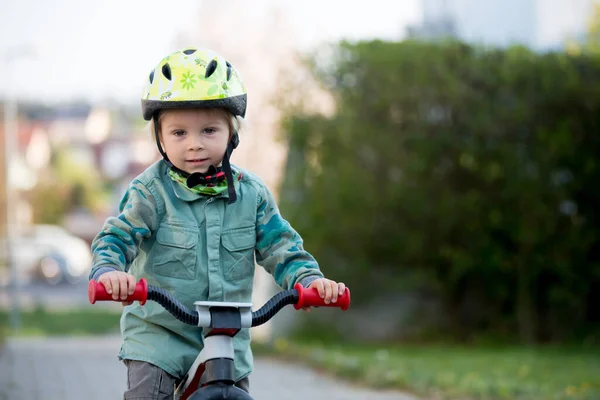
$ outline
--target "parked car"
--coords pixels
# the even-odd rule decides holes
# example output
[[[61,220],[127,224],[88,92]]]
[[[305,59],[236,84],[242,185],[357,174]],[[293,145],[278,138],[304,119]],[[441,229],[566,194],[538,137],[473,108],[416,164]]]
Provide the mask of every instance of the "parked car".
[[[90,272],[92,256],[89,244],[82,239],[71,234],[60,226],[52,225],[34,225],[26,228],[24,233],[12,239],[13,256],[16,263],[19,279],[26,282],[41,281],[54,285],[60,283],[75,283],[84,281]]]

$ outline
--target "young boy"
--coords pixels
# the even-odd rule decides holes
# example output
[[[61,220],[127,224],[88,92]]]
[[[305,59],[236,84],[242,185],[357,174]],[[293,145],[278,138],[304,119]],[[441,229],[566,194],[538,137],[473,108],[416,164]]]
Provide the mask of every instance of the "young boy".
[[[153,70],[147,79],[142,98],[143,118],[149,121],[162,159],[132,181],[120,205],[120,216],[108,219],[92,244],[93,262],[90,278],[102,283],[115,300],[124,299],[133,292],[136,281],[143,277],[151,284],[164,288],[190,309],[196,300],[251,302],[255,260],[268,271],[282,288],[291,289],[298,281],[305,287],[315,287],[326,302],[335,302],[345,289],[345,285],[324,278],[314,258],[303,249],[302,239],[282,217],[269,190],[257,176],[229,164],[229,157],[239,142],[238,131],[246,110],[247,92],[235,68],[222,57],[206,49],[188,48],[166,56]],[[124,399],[172,399],[174,383],[187,372],[204,343],[196,328],[179,322],[157,304],[151,302],[144,305],[126,303],[121,320],[123,342],[119,357],[128,367],[128,387]],[[234,337],[236,385],[248,392],[252,362],[249,329],[243,329]]]

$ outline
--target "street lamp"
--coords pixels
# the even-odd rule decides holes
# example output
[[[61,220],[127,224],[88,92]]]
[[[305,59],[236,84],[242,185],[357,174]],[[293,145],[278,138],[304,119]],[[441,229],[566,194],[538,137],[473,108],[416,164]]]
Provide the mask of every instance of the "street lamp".
[[[12,243],[17,231],[17,220],[16,216],[17,194],[13,183],[10,178],[10,169],[13,158],[17,151],[17,100],[12,85],[14,63],[18,60],[35,55],[36,51],[34,45],[22,45],[10,49],[3,54],[1,58],[6,70],[4,110],[4,169],[3,174],[5,193],[5,202],[4,206],[5,218],[5,235],[4,248],[5,260],[10,270],[10,295],[11,301],[10,324],[11,328],[17,330],[20,326],[19,295],[19,286],[18,271],[14,255]]]

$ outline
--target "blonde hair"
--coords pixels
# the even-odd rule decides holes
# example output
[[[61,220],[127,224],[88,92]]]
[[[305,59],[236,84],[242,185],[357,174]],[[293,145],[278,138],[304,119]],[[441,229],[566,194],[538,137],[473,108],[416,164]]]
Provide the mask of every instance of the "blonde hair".
[[[233,115],[229,110],[222,108],[199,108],[193,110],[207,110],[214,113],[219,114],[227,119],[230,137],[230,139],[234,132],[236,132],[239,134],[241,130],[245,127],[245,120],[240,116]],[[154,140],[156,134],[155,129],[154,116],[146,126],[146,130],[150,133],[152,140]],[[158,112],[158,125],[160,128],[160,122],[164,115],[172,110],[169,109],[165,109]]]

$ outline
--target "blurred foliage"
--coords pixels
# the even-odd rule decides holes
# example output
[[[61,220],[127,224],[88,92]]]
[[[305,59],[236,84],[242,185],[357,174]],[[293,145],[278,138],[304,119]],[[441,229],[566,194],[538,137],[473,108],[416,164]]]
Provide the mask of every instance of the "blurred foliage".
[[[519,347],[467,347],[442,345],[430,346],[401,346],[328,343],[305,341],[298,342],[279,339],[271,345],[252,344],[254,352],[260,355],[277,355],[297,362],[303,361],[319,369],[347,379],[354,384],[364,384],[372,387],[398,389],[415,393],[425,398],[444,399],[479,399],[483,400],[518,399],[569,399],[590,400],[600,398],[600,361],[597,348],[588,350],[563,347],[533,348]]]
[[[592,5],[592,14],[588,17],[586,38],[582,41],[571,40],[567,42],[566,47],[568,52],[574,54],[578,54],[582,52],[600,54],[600,3],[594,2]]]
[[[54,151],[50,168],[41,174],[37,185],[26,195],[31,202],[34,213],[34,223],[41,224],[61,224],[64,217],[67,213],[78,208],[83,208],[93,212],[102,206],[107,200],[108,193],[98,171],[92,166],[80,161],[73,157],[72,153],[67,146]]]
[[[316,256],[329,278],[345,281],[352,287],[354,305],[385,294],[409,290],[440,301],[443,306],[442,327],[460,341],[485,332],[520,338],[522,342],[578,340],[598,332],[600,321],[600,148],[600,58],[588,55],[569,56],[561,53],[537,54],[519,46],[508,49],[482,49],[455,42],[433,44],[414,42],[373,42],[342,43],[326,58],[316,55],[312,69],[316,77],[336,97],[337,111],[331,117],[286,111],[283,128],[289,135],[290,154],[282,190],[282,210],[304,237],[306,247]]]

